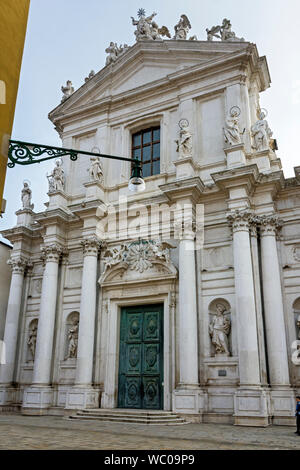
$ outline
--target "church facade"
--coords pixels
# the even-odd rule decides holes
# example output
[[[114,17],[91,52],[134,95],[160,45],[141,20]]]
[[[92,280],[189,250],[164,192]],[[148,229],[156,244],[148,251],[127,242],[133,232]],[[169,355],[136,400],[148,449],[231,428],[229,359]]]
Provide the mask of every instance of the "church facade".
[[[197,422],[217,422],[259,426],[294,423],[295,394],[300,394],[300,365],[298,343],[300,333],[300,167],[295,167],[295,177],[285,179],[265,110],[260,108],[259,95],[271,85],[266,57],[259,57],[256,45],[236,36],[228,19],[207,31],[207,41],[188,36],[191,26],[187,17],[182,14],[172,38],[166,26],[159,28],[150,16],[139,10],[139,20],[132,19],[137,40],[133,46],[110,44],[106,64],[97,74],[92,71],[76,92],[68,80],[62,101],[49,115],[61,137],[63,148],[140,159],[146,186],[145,192],[130,194],[128,187],[131,170],[129,163],[81,154],[75,162],[66,156],[57,161],[49,180],[48,204],[43,212],[34,212],[30,188],[24,184],[22,195],[23,206],[17,213],[17,226],[1,233],[14,244],[10,261],[12,276],[4,336],[6,364],[1,365],[0,404],[2,409],[17,409],[26,414],[63,414],[86,408],[115,408],[172,410]]]

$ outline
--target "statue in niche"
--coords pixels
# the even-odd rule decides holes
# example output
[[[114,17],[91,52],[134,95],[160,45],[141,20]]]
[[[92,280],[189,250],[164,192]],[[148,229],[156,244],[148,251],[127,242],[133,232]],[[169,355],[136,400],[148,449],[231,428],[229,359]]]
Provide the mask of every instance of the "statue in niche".
[[[68,335],[68,346],[67,359],[72,358],[76,358],[77,356],[78,338],[79,320],[75,319],[69,330]]]
[[[73,88],[72,83],[69,79],[66,83],[66,86],[62,86],[61,89],[62,93],[63,91],[63,96],[61,100],[62,103],[70,97],[74,92],[74,86]]]
[[[137,41],[142,40],[152,40],[161,39],[161,36],[166,36],[170,38],[171,37],[168,29],[165,25],[160,28],[158,26],[152,19],[158,14],[154,12],[154,13],[148,17],[144,16],[147,14],[143,8],[138,9],[138,20],[136,20],[131,16],[132,24],[137,27],[134,33]]]
[[[192,155],[192,135],[189,129],[189,123],[187,119],[181,119],[179,123],[180,131],[180,138],[174,141],[177,145],[177,149],[176,150],[179,154],[179,158],[191,157]]]
[[[57,191],[63,191],[65,182],[64,171],[62,167],[62,163],[61,160],[56,160],[55,164],[56,164],[51,174],[47,176],[49,185],[49,193],[51,193]]]
[[[190,29],[191,29],[191,25],[189,20],[187,16],[183,14],[182,14],[178,23],[174,26],[175,34],[174,38],[172,39],[181,40],[186,40]]]
[[[236,106],[235,106],[230,109],[230,113],[229,115],[225,120],[225,127],[223,128],[225,144],[234,145],[239,144],[242,142],[241,137],[244,133],[245,129],[241,133],[239,126],[239,120],[238,118],[240,114],[240,108]]]
[[[222,40],[223,41],[245,41],[245,39],[236,37],[235,33],[231,30],[232,26],[230,20],[224,18],[222,24],[223,25],[219,25],[211,27],[210,29],[206,28],[207,35],[207,39],[208,41],[212,41],[214,37],[215,37]]]
[[[101,161],[99,156],[94,156],[96,157],[90,157],[91,166],[90,167],[88,171],[89,171],[89,174],[91,181],[97,181],[102,182],[103,180],[103,173]]]
[[[254,144],[252,148],[257,151],[261,151],[265,150],[270,149],[270,143],[273,133],[269,127],[267,120],[264,118],[267,116],[267,112],[264,110],[260,110],[258,113],[258,119],[255,124],[251,128],[251,133],[254,140]]]
[[[296,324],[298,328],[298,338],[300,341],[300,313],[297,318]]]
[[[35,206],[31,203],[32,193],[32,192],[27,181],[23,183],[23,188],[21,193],[21,197],[23,208],[24,209],[28,209],[32,210],[34,207]]]
[[[36,344],[37,338],[37,323],[35,322],[32,326],[30,332],[29,331],[29,336],[27,342],[27,344],[31,353],[32,359],[33,361],[35,357]]]
[[[219,302],[216,306],[216,313],[213,318],[209,326],[209,332],[211,337],[211,341],[214,347],[215,347],[216,355],[221,355],[219,354],[230,356],[229,346],[228,341],[228,336],[230,332],[231,324],[230,319],[225,315],[229,313],[224,305]]]

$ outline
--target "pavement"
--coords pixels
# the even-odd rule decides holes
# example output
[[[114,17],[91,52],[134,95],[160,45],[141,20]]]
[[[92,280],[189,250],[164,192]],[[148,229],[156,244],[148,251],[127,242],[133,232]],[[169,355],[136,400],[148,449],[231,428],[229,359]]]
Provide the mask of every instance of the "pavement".
[[[190,424],[175,426],[153,426],[104,422],[78,421],[70,421],[58,416],[38,416],[34,417],[11,414],[0,414],[0,450],[7,450],[219,450],[300,450],[300,437],[294,434],[296,428],[283,426],[270,426],[266,428],[243,427],[221,424]]]

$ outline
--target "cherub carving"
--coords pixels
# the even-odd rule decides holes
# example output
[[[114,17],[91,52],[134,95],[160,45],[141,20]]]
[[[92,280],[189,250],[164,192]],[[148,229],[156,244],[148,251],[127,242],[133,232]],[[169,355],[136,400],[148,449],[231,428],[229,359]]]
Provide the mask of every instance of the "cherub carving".
[[[63,96],[61,102],[63,102],[71,96],[74,92],[74,86],[73,88],[72,83],[69,79],[66,83],[66,86],[62,86],[61,89],[62,93],[63,91]]]

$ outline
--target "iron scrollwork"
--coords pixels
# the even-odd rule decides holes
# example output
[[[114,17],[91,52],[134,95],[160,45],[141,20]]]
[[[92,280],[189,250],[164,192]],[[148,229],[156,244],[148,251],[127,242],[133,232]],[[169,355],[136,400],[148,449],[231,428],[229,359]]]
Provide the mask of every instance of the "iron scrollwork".
[[[16,164],[27,165],[37,163],[51,159],[69,155],[72,161],[76,161],[78,157],[79,152],[71,149],[65,149],[57,147],[23,142],[20,141],[10,140],[10,143],[8,153],[9,162],[7,166],[12,169]]]

